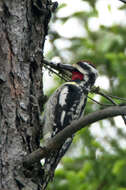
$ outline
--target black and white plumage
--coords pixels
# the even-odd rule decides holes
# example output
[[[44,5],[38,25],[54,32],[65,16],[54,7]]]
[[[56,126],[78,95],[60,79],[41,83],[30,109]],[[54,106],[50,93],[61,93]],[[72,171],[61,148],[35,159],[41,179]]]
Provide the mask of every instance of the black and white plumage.
[[[46,105],[43,118],[43,132],[44,140],[51,138],[67,126],[73,121],[79,119],[83,114],[87,99],[88,92],[89,92],[92,86],[93,86],[97,76],[97,71],[94,67],[93,65],[86,61],[80,61],[73,66],[73,72],[71,69],[72,75],[72,81],[64,83],[62,86],[57,89],[49,99]],[[66,140],[60,148],[56,151],[51,153],[49,157],[45,159],[43,180],[44,180],[43,186],[43,190],[45,189],[49,181],[53,178],[55,170],[59,162],[64,155],[68,149],[72,141],[72,136],[66,139]]]

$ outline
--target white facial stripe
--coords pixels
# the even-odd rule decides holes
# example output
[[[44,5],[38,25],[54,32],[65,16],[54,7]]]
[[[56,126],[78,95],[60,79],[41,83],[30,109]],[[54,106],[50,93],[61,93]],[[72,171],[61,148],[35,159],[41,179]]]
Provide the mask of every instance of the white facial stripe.
[[[94,72],[97,77],[98,73],[97,70],[88,63],[86,62],[81,62],[83,63],[87,66],[89,67],[93,74]],[[85,70],[77,64],[75,64],[75,66],[82,74],[86,75],[87,73],[87,71]]]
[[[79,65],[75,64],[75,69],[76,67],[78,71],[79,70],[82,74],[86,75],[87,73],[88,72],[84,72],[86,71],[82,69]]]
[[[81,62],[83,63],[89,67],[90,67],[90,68],[92,72],[97,74],[97,70],[92,66],[88,63],[86,62]]]

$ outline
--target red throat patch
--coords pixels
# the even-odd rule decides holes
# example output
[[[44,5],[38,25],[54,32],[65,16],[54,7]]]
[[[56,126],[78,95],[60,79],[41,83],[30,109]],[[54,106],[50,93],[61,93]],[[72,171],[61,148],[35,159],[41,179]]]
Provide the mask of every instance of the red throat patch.
[[[72,74],[72,80],[83,80],[84,75],[81,73],[77,71],[73,71]]]

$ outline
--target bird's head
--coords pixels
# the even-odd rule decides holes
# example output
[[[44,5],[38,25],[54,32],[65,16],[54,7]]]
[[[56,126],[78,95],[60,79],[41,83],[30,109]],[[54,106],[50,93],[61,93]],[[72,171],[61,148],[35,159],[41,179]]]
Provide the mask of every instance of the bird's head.
[[[72,80],[75,80],[88,81],[92,84],[90,85],[93,85],[97,77],[98,73],[94,65],[88,61],[81,61],[77,62],[77,63],[73,65],[75,69],[72,71]]]

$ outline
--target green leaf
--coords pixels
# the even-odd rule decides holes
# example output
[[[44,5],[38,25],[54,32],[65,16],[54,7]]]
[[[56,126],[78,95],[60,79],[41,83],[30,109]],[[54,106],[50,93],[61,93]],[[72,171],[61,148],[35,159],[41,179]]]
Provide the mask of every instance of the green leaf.
[[[122,172],[125,166],[126,169],[126,160],[119,160],[115,162],[112,172],[114,173],[112,174],[119,175],[120,175],[120,172]]]

